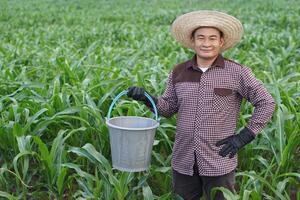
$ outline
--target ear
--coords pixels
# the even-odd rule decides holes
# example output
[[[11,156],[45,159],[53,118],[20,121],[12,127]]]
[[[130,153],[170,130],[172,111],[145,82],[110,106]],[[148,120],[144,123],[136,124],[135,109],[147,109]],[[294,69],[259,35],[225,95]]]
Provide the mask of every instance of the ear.
[[[195,41],[193,35],[190,39],[190,41],[194,48],[195,44]]]
[[[220,40],[220,46],[223,47],[225,42],[224,39],[224,37],[221,37]]]
[[[194,42],[194,37],[192,36],[191,35],[190,40],[193,44]]]
[[[192,44],[191,48],[195,54],[197,52],[196,47],[194,40],[191,40],[191,46]]]

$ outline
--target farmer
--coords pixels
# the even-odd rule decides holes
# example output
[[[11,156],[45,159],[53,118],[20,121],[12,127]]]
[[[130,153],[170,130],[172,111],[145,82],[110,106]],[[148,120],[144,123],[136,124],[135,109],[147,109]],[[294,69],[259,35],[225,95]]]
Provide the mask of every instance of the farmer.
[[[237,166],[237,153],[242,147],[251,142],[271,118],[275,105],[274,100],[259,80],[257,80],[249,68],[223,57],[221,53],[231,48],[239,42],[243,33],[243,28],[239,20],[232,16],[221,12],[201,10],[188,13],[177,18],[173,23],[171,29],[172,36],[184,46],[193,50],[195,54],[191,59],[175,66],[170,73],[168,79],[165,91],[161,97],[153,97],[159,114],[165,117],[170,117],[177,112],[177,125],[172,157],[173,191],[187,200],[198,200],[204,194],[207,199],[211,199],[210,194],[213,187],[225,187],[234,193],[235,177],[235,170]],[[235,133],[241,102],[243,98],[250,102],[255,108],[252,116],[245,127],[239,133]],[[143,101],[150,108],[150,103],[144,95],[144,88],[138,87],[129,87],[128,96],[136,100]],[[222,192],[217,192],[215,199],[224,199]]]

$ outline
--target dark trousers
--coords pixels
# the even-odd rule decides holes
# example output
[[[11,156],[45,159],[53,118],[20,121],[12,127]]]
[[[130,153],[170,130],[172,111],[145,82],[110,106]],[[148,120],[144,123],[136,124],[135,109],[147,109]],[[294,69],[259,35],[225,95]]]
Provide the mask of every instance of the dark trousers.
[[[177,171],[173,170],[173,189],[175,193],[179,195],[186,200],[199,200],[204,194],[207,200],[225,200],[224,196],[223,196],[222,192],[218,191],[214,197],[215,198],[211,198],[210,195],[212,188],[217,187],[223,187],[228,189],[233,192],[235,191],[234,187],[235,181],[235,170],[227,174],[219,176],[199,176],[197,165],[195,163],[194,168],[194,172],[193,176],[186,175],[178,173]]]

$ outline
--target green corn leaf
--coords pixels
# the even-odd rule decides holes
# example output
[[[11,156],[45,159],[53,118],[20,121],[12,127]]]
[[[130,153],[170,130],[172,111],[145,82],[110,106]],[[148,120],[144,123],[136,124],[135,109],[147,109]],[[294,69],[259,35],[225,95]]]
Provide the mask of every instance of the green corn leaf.
[[[59,195],[62,196],[64,192],[65,182],[65,178],[67,174],[67,168],[63,167],[60,170],[60,172],[58,176],[56,184],[58,189]]]
[[[9,200],[17,200],[18,198],[6,192],[2,191],[0,191],[0,197],[3,197],[8,199]]]
[[[154,197],[152,191],[149,186],[144,186],[143,189],[143,196],[145,200],[154,200]]]

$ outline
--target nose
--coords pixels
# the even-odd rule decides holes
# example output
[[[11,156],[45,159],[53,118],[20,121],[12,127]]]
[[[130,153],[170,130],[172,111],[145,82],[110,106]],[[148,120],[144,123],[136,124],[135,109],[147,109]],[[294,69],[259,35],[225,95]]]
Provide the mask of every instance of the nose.
[[[203,42],[202,46],[205,47],[209,47],[211,44],[208,39],[205,39]]]

